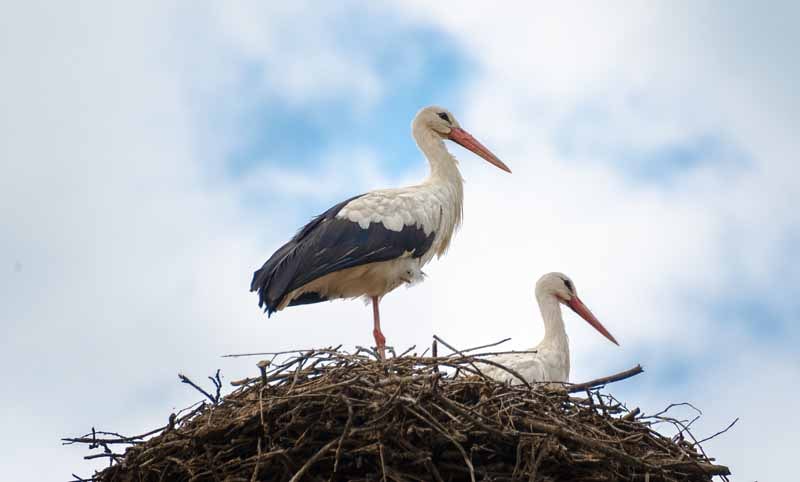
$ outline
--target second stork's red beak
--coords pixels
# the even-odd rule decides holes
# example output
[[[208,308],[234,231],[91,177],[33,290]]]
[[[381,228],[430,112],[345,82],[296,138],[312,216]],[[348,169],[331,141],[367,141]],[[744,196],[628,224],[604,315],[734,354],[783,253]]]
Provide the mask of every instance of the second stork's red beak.
[[[511,174],[510,168],[505,164],[490,151],[471,135],[463,129],[458,127],[452,127],[448,138],[483,158],[490,163],[503,170]]]
[[[618,346],[620,345],[615,338],[610,333],[599,321],[577,296],[572,296],[571,300],[566,303],[571,309],[589,323],[594,328],[612,342]]]

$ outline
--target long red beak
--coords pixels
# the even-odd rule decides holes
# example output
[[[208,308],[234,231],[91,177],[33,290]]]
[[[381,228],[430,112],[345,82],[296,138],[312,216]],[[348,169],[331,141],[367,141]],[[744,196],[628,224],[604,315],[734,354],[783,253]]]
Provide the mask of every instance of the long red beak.
[[[471,135],[463,129],[457,127],[453,127],[448,137],[451,140],[468,149],[483,158],[490,163],[503,170],[511,174],[510,168],[505,164],[490,151]]]
[[[610,333],[599,321],[577,296],[573,296],[571,300],[565,304],[569,307],[609,340],[618,346],[620,345],[615,338]]]

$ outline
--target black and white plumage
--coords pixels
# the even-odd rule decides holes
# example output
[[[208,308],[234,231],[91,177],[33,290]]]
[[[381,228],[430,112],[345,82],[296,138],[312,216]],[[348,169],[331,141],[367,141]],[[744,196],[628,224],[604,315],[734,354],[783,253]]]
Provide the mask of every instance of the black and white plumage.
[[[464,130],[447,110],[433,106],[421,109],[412,123],[412,134],[417,144],[430,163],[430,176],[420,184],[404,188],[376,190],[341,202],[315,218],[305,226],[287,243],[275,252],[253,276],[251,291],[258,291],[260,305],[269,315],[286,307],[341,298],[367,297],[373,303],[374,335],[378,348],[382,354],[385,340],[381,332],[378,305],[380,298],[404,283],[413,283],[423,278],[422,267],[436,255],[440,256],[445,253],[462,218],[463,182],[456,160],[446,149],[443,139],[450,139],[469,149],[503,170],[510,171],[501,161]]]
[[[365,230],[358,223],[337,217],[342,208],[350,202],[362,196],[357,196],[334,206],[314,219],[298,232],[296,236],[275,253],[262,268],[255,272],[252,287],[259,290],[259,305],[270,314],[284,307],[325,301],[329,299],[329,293],[320,289],[302,288],[308,284],[327,275],[358,266],[394,260],[410,254],[410,260],[417,260],[429,251],[435,236],[434,232],[427,233],[415,225],[404,225],[400,231],[389,230],[381,223],[371,222]],[[397,276],[410,283],[414,280],[416,271],[410,270]],[[348,297],[346,288],[338,297]],[[293,294],[299,288],[300,292]]]

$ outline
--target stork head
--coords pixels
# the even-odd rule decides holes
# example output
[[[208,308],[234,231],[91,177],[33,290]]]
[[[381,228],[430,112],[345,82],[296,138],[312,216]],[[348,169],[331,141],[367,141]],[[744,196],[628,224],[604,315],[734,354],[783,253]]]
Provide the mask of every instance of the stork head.
[[[616,345],[620,345],[616,340],[583,303],[578,296],[576,290],[575,286],[571,279],[562,273],[554,272],[543,275],[538,281],[536,285],[536,294],[537,298],[547,297],[551,296],[567,306],[580,316],[605,337]]]
[[[453,115],[446,109],[436,106],[428,106],[419,111],[412,122],[412,131],[426,130],[432,133],[439,138],[451,140],[471,151],[497,167],[507,172],[511,173],[510,168],[505,164],[487,148],[466,131],[460,125]]]

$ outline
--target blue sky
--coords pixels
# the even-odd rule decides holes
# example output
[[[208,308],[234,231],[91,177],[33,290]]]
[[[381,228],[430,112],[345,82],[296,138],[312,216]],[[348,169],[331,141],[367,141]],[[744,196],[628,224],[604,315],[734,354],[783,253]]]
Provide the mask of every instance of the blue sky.
[[[433,332],[463,347],[511,337],[514,348],[532,347],[542,334],[531,291],[541,273],[557,270],[571,275],[587,304],[622,343],[621,349],[607,343],[574,317],[568,317],[576,381],[643,364],[647,374],[612,389],[618,397],[652,411],[672,402],[691,401],[706,411],[696,428],[705,436],[741,416],[737,429],[709,445],[708,451],[734,468],[735,480],[776,480],[789,469],[793,447],[778,443],[800,424],[795,414],[764,421],[763,405],[797,397],[797,353],[800,282],[797,161],[800,108],[794,88],[800,78],[794,57],[796,5],[775,3],[769,11],[748,3],[635,4],[621,13],[582,3],[507,5],[488,11],[466,1],[458,9],[421,2],[371,4],[352,1],[336,6],[189,3],[155,4],[84,3],[81,8],[14,4],[0,22],[4,68],[0,122],[0,211],[2,354],[15,395],[3,399],[0,423],[22,439],[0,443],[1,464],[19,481],[35,466],[37,481],[90,472],[79,450],[59,447],[58,438],[96,426],[131,433],[160,423],[167,413],[195,401],[175,380],[178,371],[201,378],[219,368],[231,379],[253,370],[253,360],[221,360],[222,353],[370,342],[369,313],[358,300],[302,307],[265,319],[247,289],[252,271],[307,219],[340,200],[368,189],[417,182],[427,169],[409,134],[413,113],[430,102],[443,105],[515,171],[508,177],[454,145],[466,181],[466,221],[448,256],[430,266],[425,284],[390,294],[383,305],[387,336],[396,346],[427,345]],[[52,464],[37,464],[44,452]]]
[[[247,99],[247,106],[236,117],[240,132],[239,145],[228,155],[231,176],[243,176],[257,164],[276,158],[284,163],[290,159],[292,166],[313,169],[319,165],[321,154],[330,150],[357,144],[381,149],[385,154],[380,167],[394,176],[402,174],[409,164],[419,156],[415,145],[396,133],[407,131],[418,106],[439,102],[453,105],[467,64],[444,35],[424,29],[403,29],[387,37],[372,38],[369,34],[357,42],[347,38],[355,35],[342,25],[342,48],[350,49],[367,44],[372,51],[367,60],[391,90],[364,108],[353,107],[356,100],[343,95],[321,100],[311,105],[298,105],[280,97],[276,92],[261,93],[258,66],[242,65],[242,79],[229,94]],[[410,54],[406,49],[418,55],[412,60],[416,65],[407,72],[402,68]],[[309,75],[325,75],[325,72],[309,72]],[[356,28],[362,21],[356,16]]]

